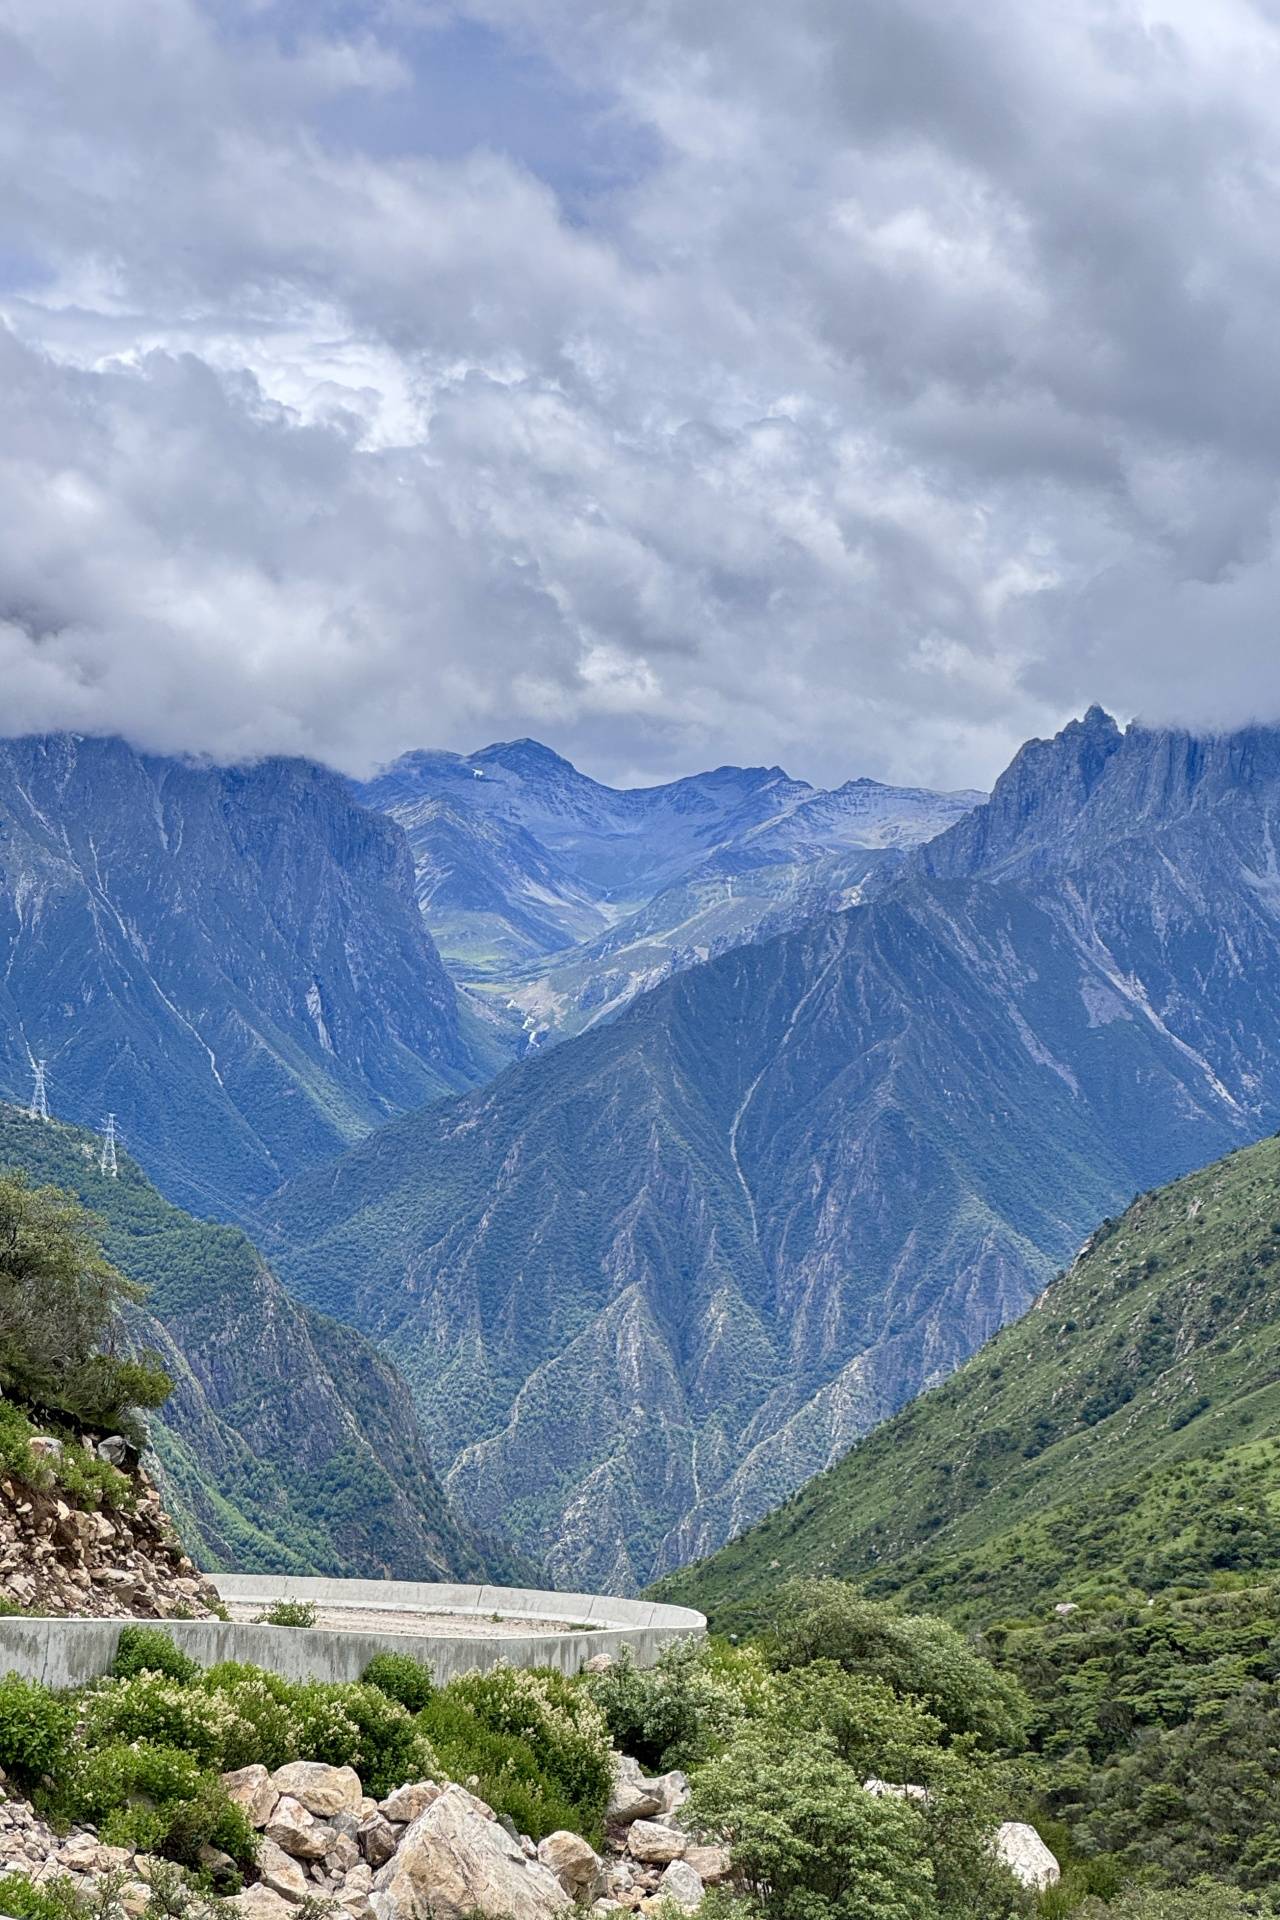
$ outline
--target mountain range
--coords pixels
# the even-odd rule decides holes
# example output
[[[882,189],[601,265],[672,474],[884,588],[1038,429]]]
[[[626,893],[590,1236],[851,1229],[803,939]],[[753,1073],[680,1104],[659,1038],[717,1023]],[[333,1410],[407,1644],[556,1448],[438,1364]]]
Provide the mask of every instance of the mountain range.
[[[24,1104],[32,1087],[32,1058],[46,1058],[53,1109],[92,1128],[110,1108],[143,1164],[171,1198],[204,1213],[234,1217],[293,1173],[327,1158],[392,1115],[485,1078],[487,1041],[461,1005],[418,912],[409,850],[396,826],[355,803],[343,778],[307,762],[275,759],[231,769],[140,754],[119,740],[61,735],[0,741],[0,1096]]]
[[[449,1489],[478,1525],[503,1524],[560,1579],[627,1588],[722,1544],[1023,1311],[1098,1218],[1124,1199],[1259,1135],[1280,1118],[1280,1024],[1270,985],[1280,961],[1280,733],[1258,728],[1213,740],[1117,725],[1098,709],[1017,757],[988,802],[868,885],[862,904],[706,962],[644,994],[611,1023],[519,1063],[486,1087],[391,1124],[322,1172],[290,1181],[260,1212],[261,1231],[295,1292],[363,1329],[402,1366]]]
[[[659,786],[616,790],[593,780],[535,740],[495,744],[467,757],[443,752],[411,752],[357,791],[361,800],[403,825],[412,848],[422,913],[442,956],[460,985],[510,1027],[510,1043],[521,1049],[598,1025],[645,989],[732,946],[786,929],[857,898],[868,876],[963,817],[984,795],[892,787],[861,777],[833,790],[817,789],[778,768],[723,767]]]

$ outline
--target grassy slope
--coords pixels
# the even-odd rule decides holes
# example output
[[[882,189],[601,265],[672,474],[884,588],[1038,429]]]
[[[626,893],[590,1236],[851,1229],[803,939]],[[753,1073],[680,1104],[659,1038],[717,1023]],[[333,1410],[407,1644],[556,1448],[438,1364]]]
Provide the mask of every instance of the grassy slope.
[[[68,1187],[102,1219],[104,1249],[117,1267],[147,1288],[146,1307],[135,1323],[136,1337],[158,1349],[176,1385],[173,1397],[150,1427],[168,1504],[190,1549],[204,1565],[254,1570],[433,1577],[442,1569],[467,1577],[497,1577],[512,1563],[504,1548],[489,1549],[457,1524],[427,1461],[406,1391],[383,1359],[357,1335],[290,1301],[243,1232],[195,1218],[166,1202],[127,1155],[114,1182],[99,1175],[93,1138],[68,1126],[33,1124],[12,1109],[0,1107],[0,1165],[23,1168],[32,1180]]]
[[[1145,1590],[1280,1567],[1280,1214],[1280,1141],[1270,1138],[1133,1203],[1123,1217],[1100,1228],[1084,1253],[1022,1321],[1006,1329],[944,1385],[917,1400],[774,1514],[709,1560],[669,1577],[654,1592],[705,1609],[720,1626],[744,1626],[767,1616],[771,1591],[790,1574],[822,1572],[865,1581],[870,1590],[975,1621],[1106,1591]]]

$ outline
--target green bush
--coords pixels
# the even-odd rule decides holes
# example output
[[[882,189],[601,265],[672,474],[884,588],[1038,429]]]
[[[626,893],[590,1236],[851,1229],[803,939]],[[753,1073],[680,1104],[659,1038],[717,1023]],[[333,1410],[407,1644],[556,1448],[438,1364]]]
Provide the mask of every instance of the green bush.
[[[1124,1893],[1107,1905],[1091,1899],[1075,1910],[1079,1920],[1271,1920],[1277,1909],[1268,1895],[1250,1894],[1230,1885],[1203,1879],[1190,1886],[1179,1889],[1137,1889]]]
[[[250,1866],[257,1852],[257,1836],[241,1809],[230,1801],[218,1777],[188,1752],[142,1740],[79,1750],[58,1786],[58,1810],[69,1818],[95,1824],[107,1843],[166,1853],[183,1864],[196,1865],[200,1847],[207,1844],[225,1851],[239,1866]]]
[[[592,1837],[596,1826],[547,1778],[529,1744],[516,1735],[495,1731],[483,1725],[450,1687],[437,1692],[419,1717],[419,1727],[428,1734],[444,1776],[466,1784],[497,1813],[510,1819],[518,1831],[539,1840],[556,1830],[570,1829]]]
[[[235,1743],[235,1707],[226,1697],[170,1679],[160,1673],[145,1671],[129,1679],[105,1679],[87,1691],[82,1700],[83,1735],[90,1748],[145,1741],[162,1748],[182,1750],[202,1766],[224,1768],[227,1749]]]
[[[384,1652],[373,1656],[361,1675],[364,1682],[377,1687],[412,1713],[416,1713],[426,1706],[435,1691],[434,1678],[429,1668],[408,1653]]]
[[[186,1684],[198,1678],[201,1671],[199,1664],[179,1649],[171,1635],[159,1628],[129,1624],[122,1629],[111,1671],[112,1676],[121,1679],[128,1679],[145,1672],[165,1675]]]
[[[70,1699],[10,1672],[0,1682],[0,1768],[27,1788],[34,1786],[44,1777],[56,1774],[65,1762],[75,1726],[75,1711]]]
[[[514,1668],[503,1663],[484,1673],[467,1674],[451,1684],[448,1692],[468,1709],[479,1723],[491,1731],[519,1738],[527,1745],[552,1787],[579,1811],[579,1823],[594,1832],[600,1825],[612,1786],[609,1730],[603,1713],[587,1691],[559,1673]]]
[[[296,1757],[354,1767],[368,1793],[379,1799],[406,1782],[429,1777],[438,1770],[438,1759],[422,1730],[408,1711],[375,1686],[359,1683],[327,1684],[316,1682],[298,1686],[290,1703],[295,1731]]]
[[[286,1680],[243,1663],[226,1662],[206,1671],[198,1682],[203,1691],[229,1702],[234,1712],[234,1723],[229,1727],[223,1754],[223,1770],[230,1770],[258,1762],[271,1771],[297,1756],[297,1733],[290,1703],[297,1688]]]
[[[808,1665],[819,1659],[831,1659],[849,1671],[881,1677],[897,1693],[919,1697],[951,1736],[971,1734],[987,1749],[1021,1750],[1030,1713],[1029,1703],[1015,1679],[994,1669],[953,1626],[930,1616],[903,1615],[833,1578],[792,1581],[781,1590],[776,1618],[767,1644],[770,1659],[781,1670]]]
[[[691,1810],[697,1823],[730,1844],[735,1869],[750,1895],[749,1909],[763,1920],[938,1920],[939,1910],[921,1815],[911,1803],[867,1795],[856,1772],[842,1761],[831,1738],[823,1734],[801,1735],[781,1743],[773,1729],[752,1725],[719,1758],[709,1763],[695,1780]]]
[[[746,1718],[767,1711],[774,1683],[756,1649],[736,1650],[719,1641],[680,1641],[666,1648],[653,1668],[639,1669],[627,1649],[613,1666],[599,1674],[584,1676],[582,1683],[603,1712],[615,1746],[655,1772],[694,1765],[721,1750]]]
[[[256,1618],[256,1623],[277,1626],[309,1629],[314,1627],[316,1619],[316,1607],[310,1602],[281,1600],[274,1603]]]

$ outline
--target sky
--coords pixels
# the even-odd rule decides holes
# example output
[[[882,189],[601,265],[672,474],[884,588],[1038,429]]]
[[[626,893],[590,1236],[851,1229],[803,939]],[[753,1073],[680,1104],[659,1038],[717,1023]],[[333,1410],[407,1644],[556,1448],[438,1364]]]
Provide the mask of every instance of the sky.
[[[858,776],[985,786],[1020,744],[1099,700],[1122,718],[1211,729],[1280,716],[1280,543],[1280,0],[657,0],[0,0],[0,729],[119,731],[147,748],[231,757],[303,752],[359,774],[407,749],[534,735],[615,783],[659,779],[719,763],[774,764],[824,784]]]

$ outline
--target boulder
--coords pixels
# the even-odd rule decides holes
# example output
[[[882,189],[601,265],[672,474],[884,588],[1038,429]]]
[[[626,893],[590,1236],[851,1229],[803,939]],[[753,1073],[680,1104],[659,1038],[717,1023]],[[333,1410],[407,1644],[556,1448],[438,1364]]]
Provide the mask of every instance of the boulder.
[[[644,1782],[659,1799],[658,1813],[662,1815],[673,1814],[689,1797],[689,1784],[686,1776],[681,1770],[674,1770]]]
[[[291,1795],[282,1794],[265,1827],[266,1836],[293,1857],[306,1860],[320,1860],[330,1850],[335,1831],[325,1823],[319,1821]]]
[[[422,1781],[401,1786],[379,1803],[379,1810],[390,1822],[406,1825],[416,1819],[442,1793],[442,1788],[432,1781]]]
[[[586,1841],[568,1830],[558,1830],[542,1840],[537,1847],[537,1857],[556,1877],[563,1889],[579,1904],[588,1904],[594,1899],[602,1883],[603,1862]]]
[[[582,1671],[588,1674],[598,1674],[611,1670],[615,1663],[613,1658],[608,1652],[602,1652],[593,1656],[586,1661]]]
[[[632,1857],[648,1864],[664,1865],[683,1856],[687,1848],[687,1836],[680,1830],[648,1820],[638,1819],[631,1824],[627,1837],[627,1850]]]
[[[729,1848],[711,1845],[689,1845],[682,1857],[697,1873],[706,1886],[718,1885],[729,1877],[731,1863]]]
[[[465,1789],[451,1784],[406,1828],[394,1857],[375,1877],[371,1901],[379,1920],[466,1920],[477,1912],[504,1916],[504,1920],[545,1920],[570,1912],[572,1903],[553,1873],[539,1861],[531,1861],[491,1816],[491,1811]]]
[[[921,1785],[916,1784],[888,1782],[872,1776],[863,1782],[863,1790],[874,1797],[886,1797],[927,1803],[929,1798],[928,1790]]]
[[[375,1869],[381,1867],[392,1857],[399,1843],[399,1830],[377,1809],[360,1821],[358,1843],[366,1861]]]
[[[296,1907],[260,1881],[234,1897],[229,1903],[232,1910],[241,1916],[241,1920],[293,1920]]]
[[[300,1902],[306,1898],[309,1890],[307,1878],[301,1865],[270,1838],[264,1838],[260,1843],[257,1864],[262,1883],[285,1899]]]
[[[1034,1891],[1041,1891],[1058,1883],[1060,1876],[1059,1864],[1034,1827],[1024,1823],[1006,1822],[999,1827],[995,1837],[995,1853],[1019,1884]]]
[[[222,1774],[222,1783],[230,1799],[241,1808],[252,1825],[259,1830],[266,1825],[279,1799],[279,1794],[264,1765],[254,1764]]]
[[[638,1762],[625,1754],[614,1754],[613,1759],[614,1782],[606,1813],[606,1822],[617,1825],[627,1825],[639,1818],[646,1818],[663,1811],[662,1796],[644,1776]]]
[[[280,1767],[272,1776],[272,1783],[282,1795],[289,1795],[311,1814],[327,1820],[340,1812],[358,1813],[362,1797],[362,1787],[358,1775],[349,1766],[335,1767],[312,1761],[299,1760]]]
[[[696,1912],[702,1901],[705,1890],[703,1880],[685,1859],[676,1859],[666,1866],[659,1880],[658,1895],[688,1913]]]

